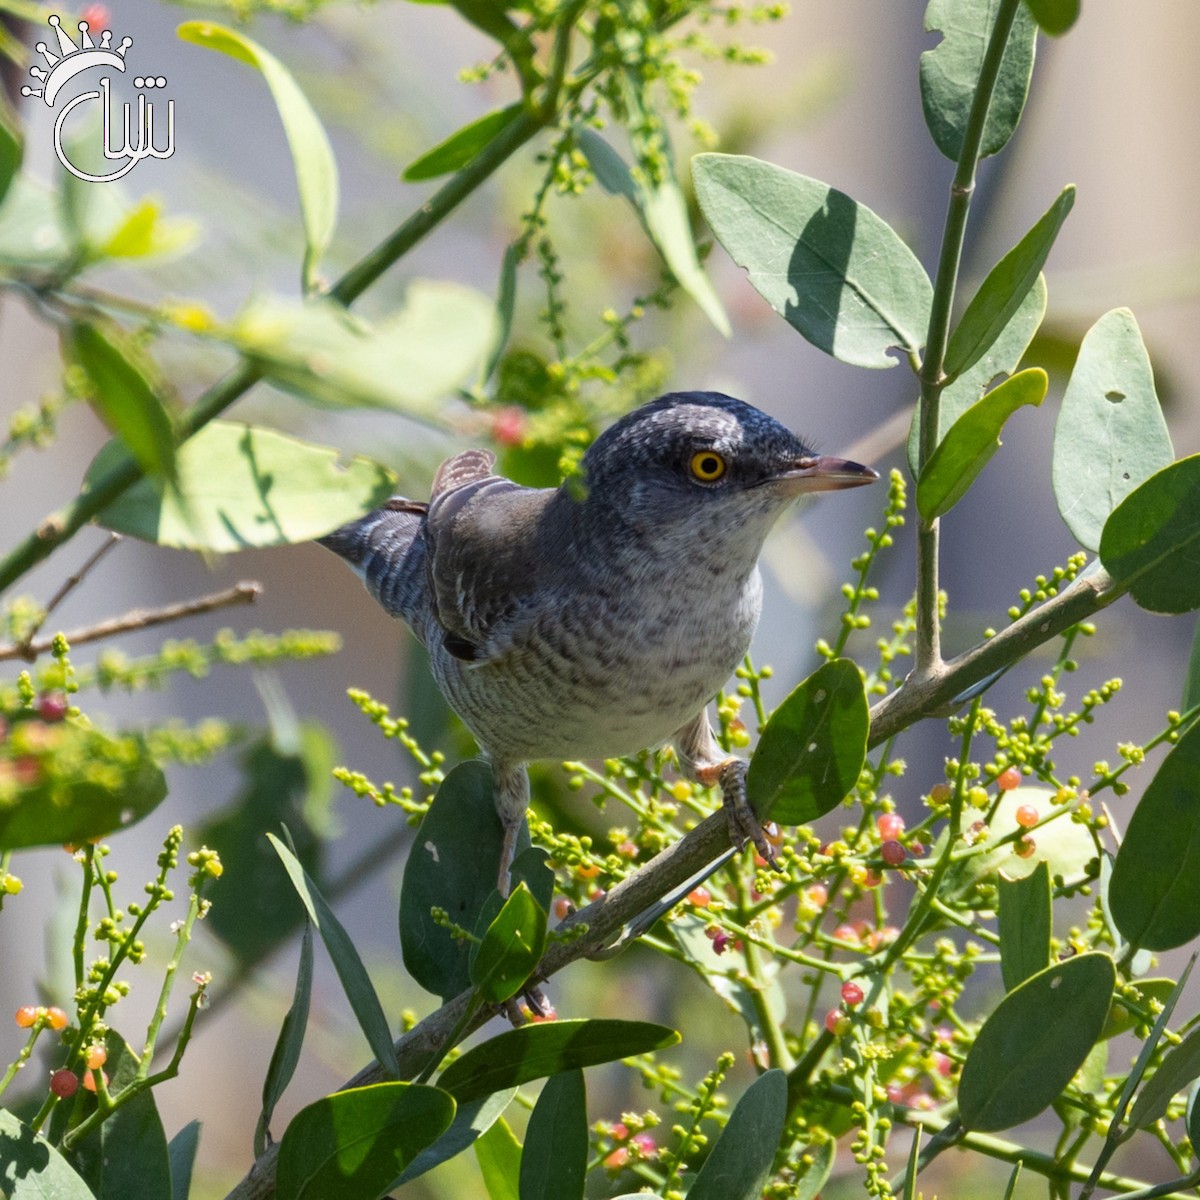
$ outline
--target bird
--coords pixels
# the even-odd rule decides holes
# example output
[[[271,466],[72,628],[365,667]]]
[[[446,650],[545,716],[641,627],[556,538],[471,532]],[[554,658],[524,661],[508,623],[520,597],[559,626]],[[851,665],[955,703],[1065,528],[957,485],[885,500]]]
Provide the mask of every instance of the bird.
[[[530,801],[528,762],[616,758],[672,741],[682,776],[700,785],[720,787],[733,845],[751,843],[771,866],[777,857],[746,797],[746,762],[719,747],[706,708],[744,659],[759,619],[763,594],[758,562],[767,534],[795,499],[807,493],[856,487],[877,480],[878,472],[857,462],[819,454],[778,421],[746,402],[712,390],[665,394],[622,417],[601,433],[584,454],[577,475],[556,488],[530,488],[495,473],[495,455],[484,449],[466,449],[440,464],[427,503],[396,495],[381,507],[315,540],[348,562],[389,615],[402,619],[426,648],[436,683],[490,761],[503,836],[497,883],[506,896],[516,841]]]

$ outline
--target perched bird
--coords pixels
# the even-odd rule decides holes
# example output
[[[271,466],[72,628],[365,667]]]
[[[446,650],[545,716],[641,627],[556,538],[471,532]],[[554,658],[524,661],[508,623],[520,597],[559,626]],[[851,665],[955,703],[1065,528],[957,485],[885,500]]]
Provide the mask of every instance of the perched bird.
[[[627,755],[672,739],[683,775],[704,785],[720,784],[734,844],[751,841],[770,863],[775,855],[745,797],[746,764],[718,747],[705,708],[747,654],[763,599],[758,560],[766,535],[792,500],[807,492],[854,487],[878,479],[876,471],[852,461],[818,455],[777,421],[746,403],[713,391],[666,394],[617,421],[585,452],[580,477],[552,490],[527,488],[493,473],[494,456],[486,450],[466,450],[440,465],[428,504],[401,497],[318,540],[350,563],[388,613],[403,619],[427,648],[436,682],[491,761],[504,840],[498,880],[502,894],[529,796],[526,762],[544,759],[595,759]]]

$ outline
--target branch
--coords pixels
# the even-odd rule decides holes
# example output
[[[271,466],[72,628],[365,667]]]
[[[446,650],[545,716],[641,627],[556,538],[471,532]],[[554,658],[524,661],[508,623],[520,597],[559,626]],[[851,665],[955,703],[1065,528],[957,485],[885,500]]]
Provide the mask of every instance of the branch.
[[[255,603],[262,594],[262,585],[252,581],[243,581],[224,591],[155,609],[135,609],[125,614],[64,635],[68,643],[74,646],[99,640],[134,630],[153,627],[229,606]],[[53,647],[55,636],[0,646],[0,661],[21,658],[31,662]]]

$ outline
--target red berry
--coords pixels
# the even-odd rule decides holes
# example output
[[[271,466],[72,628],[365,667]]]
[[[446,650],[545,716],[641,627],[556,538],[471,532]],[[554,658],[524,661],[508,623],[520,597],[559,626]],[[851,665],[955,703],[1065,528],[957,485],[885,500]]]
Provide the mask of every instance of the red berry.
[[[946,1077],[952,1073],[953,1067],[953,1062],[946,1054],[940,1052],[935,1052],[931,1056],[934,1068],[939,1075]]]
[[[61,1099],[65,1099],[74,1095],[79,1085],[78,1077],[70,1070],[64,1068],[55,1071],[51,1074],[49,1086],[53,1094]]]
[[[68,705],[65,695],[58,693],[46,693],[38,699],[37,708],[38,715],[46,722],[56,722],[61,720],[66,716]]]
[[[1018,857],[1023,859],[1031,856],[1036,851],[1036,844],[1033,838],[1025,836],[1014,842],[1014,851]]]
[[[496,441],[502,445],[511,447],[520,445],[524,440],[527,424],[526,414],[521,408],[514,406],[506,406],[495,413],[492,420],[492,434]]]
[[[38,1017],[38,1010],[36,1006],[30,1005],[24,1005],[16,1010],[15,1019],[16,1024],[21,1028],[30,1028],[36,1021]]]
[[[562,895],[555,897],[553,904],[554,915],[558,921],[563,920],[573,912],[575,911],[574,906],[568,898]]]
[[[653,1136],[645,1132],[641,1132],[633,1136],[631,1142],[637,1149],[642,1156],[648,1158],[655,1157],[658,1152],[658,1147]]]
[[[694,906],[700,908],[705,908],[709,906],[712,899],[711,894],[707,888],[701,886],[694,889],[688,894],[688,901]]]
[[[68,1023],[68,1018],[66,1013],[60,1008],[51,1006],[46,1011],[47,1023],[54,1031],[60,1031],[66,1027]]]
[[[894,813],[884,813],[879,816],[876,823],[879,834],[883,841],[897,840],[905,830],[905,823],[902,817]]]
[[[849,1006],[853,1007],[861,1003],[864,998],[864,992],[860,985],[851,980],[846,982],[842,985],[840,993],[842,1001]]]
[[[880,850],[880,854],[884,862],[891,866],[898,866],[906,860],[907,852],[904,847],[899,841],[889,840],[882,843]]]
[[[615,1170],[619,1169],[625,1165],[629,1158],[629,1150],[623,1146],[619,1146],[610,1152],[603,1160],[603,1165],[610,1170]]]
[[[1020,785],[1022,781],[1022,775],[1018,768],[1010,766],[1003,771],[996,779],[996,784],[999,790],[1004,791],[1009,791],[1014,789]]]
[[[90,3],[82,9],[81,20],[86,21],[90,30],[107,28],[111,20],[111,16],[107,6],[100,3]]]
[[[629,1137],[629,1130],[623,1122],[617,1122],[612,1125],[609,1130],[610,1135],[614,1140],[619,1142],[624,1141]]]
[[[879,886],[883,880],[882,875],[877,871],[873,869],[868,869],[863,880],[863,887],[872,888]]]
[[[1033,805],[1029,804],[1023,804],[1016,809],[1015,816],[1016,823],[1023,828],[1030,828],[1037,824],[1039,817],[1038,809]]]

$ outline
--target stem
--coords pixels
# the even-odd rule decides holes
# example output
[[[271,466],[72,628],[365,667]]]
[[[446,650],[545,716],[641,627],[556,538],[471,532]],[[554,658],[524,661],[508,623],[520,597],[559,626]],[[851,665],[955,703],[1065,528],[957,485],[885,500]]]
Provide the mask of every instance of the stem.
[[[200,895],[201,885],[199,881],[190,898],[188,910],[183,926],[178,932],[175,949],[167,965],[157,1005],[147,1030],[139,1072],[139,1076],[144,1080],[148,1074],[161,1027],[166,1017],[168,1002],[183,955],[190,941],[192,932],[203,905]],[[180,1045],[194,1018],[194,1004],[177,1038],[173,1062],[182,1056]]]
[[[951,187],[931,305],[921,372],[919,469],[923,469],[940,440],[940,394],[945,384],[944,361],[950,333],[950,322],[968,218],[988,111],[1003,56],[1021,0],[1002,0],[981,66]],[[920,679],[938,674],[942,665],[938,608],[939,584],[939,520],[928,522],[918,519],[917,542],[917,627],[915,676]]]

